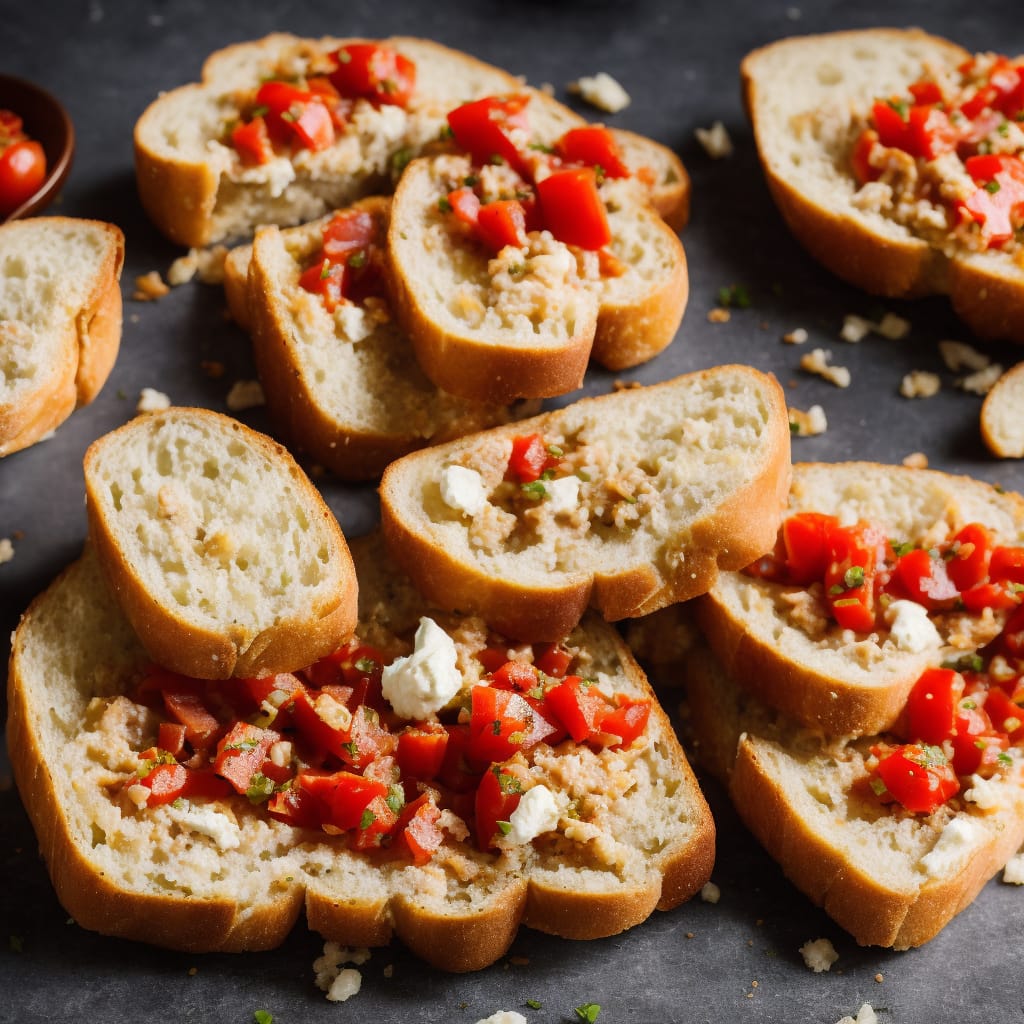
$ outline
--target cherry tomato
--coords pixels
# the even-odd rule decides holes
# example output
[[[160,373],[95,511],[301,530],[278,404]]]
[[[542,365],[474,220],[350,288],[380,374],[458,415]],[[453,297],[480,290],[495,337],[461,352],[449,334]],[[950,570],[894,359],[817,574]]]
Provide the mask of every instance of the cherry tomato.
[[[6,216],[11,213],[34,195],[42,185],[46,176],[46,158],[41,145],[32,139],[13,143],[0,151],[0,216]]]

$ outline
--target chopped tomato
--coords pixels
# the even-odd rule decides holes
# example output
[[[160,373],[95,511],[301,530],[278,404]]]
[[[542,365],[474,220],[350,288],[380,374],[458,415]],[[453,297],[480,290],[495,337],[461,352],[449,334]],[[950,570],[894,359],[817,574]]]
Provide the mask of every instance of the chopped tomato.
[[[595,173],[592,168],[582,167],[554,171],[537,183],[537,193],[546,226],[555,238],[569,245],[574,245],[586,250],[598,250],[610,243],[612,238],[604,204],[598,191]]]
[[[1024,740],[1024,708],[1000,687],[994,686],[989,688],[985,699],[984,708],[994,731],[1007,735],[1012,744]],[[1020,694],[1020,699],[1024,699],[1024,694]]]
[[[498,160],[508,164],[524,177],[528,177],[528,166],[520,150],[520,145],[525,145],[529,130],[527,110],[529,96],[519,94],[503,97],[487,97],[467,103],[451,111],[446,117],[456,143],[470,154],[476,164],[485,164]]]
[[[949,577],[958,590],[965,591],[987,580],[994,546],[992,532],[981,523],[971,523],[962,528],[955,536],[946,565]]]
[[[164,706],[170,717],[185,726],[187,740],[194,750],[200,751],[208,748],[221,732],[221,725],[217,718],[205,705],[200,683],[180,677],[175,677],[168,673],[164,678],[161,690]]]
[[[881,145],[903,150],[913,156],[929,160],[933,160],[944,153],[954,151],[960,136],[944,111],[933,105],[918,105],[910,106],[900,101],[882,101],[874,104],[871,112]]]
[[[515,659],[507,661],[492,673],[492,686],[503,689],[514,689],[525,692],[538,686],[539,682],[536,666],[522,660]]]
[[[534,647],[534,666],[546,675],[557,678],[563,678],[572,662],[573,656],[558,643],[549,643]]]
[[[544,472],[559,466],[559,458],[552,454],[542,435],[538,434],[514,436],[505,478],[520,483],[529,483],[538,480]]]
[[[239,794],[246,794],[252,784],[253,777],[260,769],[267,757],[270,747],[281,739],[280,734],[273,730],[260,728],[245,722],[236,722],[229,732],[218,742],[214,771],[229,782]]]
[[[406,806],[398,820],[396,831],[401,841],[405,844],[414,864],[419,866],[428,863],[443,841],[444,835],[438,823],[441,813],[430,794],[423,794],[416,800]]]
[[[507,647],[488,647],[476,653],[476,657],[487,673],[492,673],[503,667],[509,659]]]
[[[527,245],[526,230],[526,213],[520,200],[511,200],[498,200],[479,206],[477,218],[477,231],[484,244],[494,252],[498,252],[507,245],[521,247]]]
[[[373,215],[365,210],[354,209],[336,212],[322,229],[323,247],[323,254],[335,262],[347,257],[358,251],[366,249],[378,239],[379,225]],[[342,649],[351,654],[351,644]],[[363,652],[360,657],[374,656]],[[356,643],[357,647],[365,647]]]
[[[917,104],[924,104],[929,105],[943,102],[942,92],[937,83],[929,81],[919,81],[909,85],[908,89]]]
[[[479,684],[472,691],[472,707],[469,742],[467,752],[470,758],[485,762],[505,761],[519,750],[527,750],[557,731],[557,726],[546,720],[539,711],[516,692]]]
[[[960,598],[966,610],[977,613],[988,607],[994,610],[1010,610],[1021,604],[1022,596],[1019,589],[1021,585],[1007,581],[981,583],[961,593]]]
[[[39,142],[27,138],[0,148],[0,217],[10,214],[33,196],[44,183],[46,176],[46,159],[44,151]]]
[[[397,760],[403,776],[423,780],[431,780],[438,775],[443,764],[448,743],[448,732],[441,723],[425,722],[404,729],[398,737]]]
[[[266,806],[269,815],[273,818],[297,827],[320,828],[326,812],[326,805],[315,788],[308,783],[310,779],[326,776],[328,773],[313,769],[305,769],[298,773],[289,788],[279,790],[271,796]]]
[[[1019,584],[1024,584],[1024,547],[1014,547],[996,546],[992,552],[991,560],[989,564],[989,575],[993,581],[1006,581]]]
[[[959,589],[948,575],[947,562],[941,557],[923,549],[914,549],[898,557],[895,568],[895,574],[911,599],[931,610],[936,610],[950,606],[959,595]]]
[[[830,562],[829,533],[839,525],[836,516],[814,513],[798,513],[785,519],[780,530],[785,552],[785,573],[787,582],[802,585],[808,585],[823,579]]]
[[[270,81],[264,83],[257,92],[256,101],[259,106],[266,108],[265,119],[267,130],[271,138],[281,144],[297,141],[301,145],[314,151],[325,149],[334,143],[334,129],[332,120],[321,95],[281,81]]]
[[[342,96],[367,99],[381,105],[407,106],[414,92],[417,69],[413,61],[387,46],[370,43],[353,43],[340,48],[334,56],[336,67],[328,77]]]
[[[568,676],[558,685],[547,691],[545,700],[574,741],[582,742],[603,732],[603,720],[612,709],[610,702],[596,686],[585,682],[576,676]]]
[[[161,722],[158,729],[158,746],[176,758],[180,756],[184,750],[186,735],[185,726],[179,723]]]
[[[888,542],[880,530],[870,524],[860,523],[850,527],[835,527],[829,534],[829,564],[824,577],[826,597],[831,613],[841,627],[861,632],[871,631],[875,625],[875,598],[874,587],[880,548],[883,552]]]
[[[260,165],[269,162],[274,156],[273,148],[264,118],[258,116],[248,123],[239,122],[232,131],[231,136],[232,143],[239,154],[244,164],[253,165]]]
[[[495,764],[483,773],[476,790],[475,805],[475,819],[477,846],[484,851],[493,848],[495,839],[499,833],[499,822],[507,822],[520,801],[522,791],[521,782],[515,775],[503,770],[501,765]]]
[[[601,718],[600,727],[602,732],[610,733],[619,737],[621,742],[617,746],[628,747],[645,731],[652,705],[649,700],[637,700],[618,694],[616,709],[610,711]]]
[[[909,744],[898,747],[878,761],[876,773],[889,795],[912,813],[930,813],[940,806],[959,790],[959,782],[939,747]]]
[[[1024,218],[1024,161],[1009,154],[970,156],[965,162],[966,170],[980,187],[960,205],[961,212],[964,219],[972,219],[978,223],[983,237],[990,247],[997,247],[1013,239],[1015,230]]]
[[[873,181],[880,177],[880,171],[871,164],[871,157],[875,146],[879,144],[879,135],[874,129],[867,129],[861,133],[853,149],[851,155],[851,163],[854,175],[859,185],[869,181]]]
[[[389,802],[389,798],[377,795],[372,798],[363,810],[351,841],[353,849],[364,850],[379,847],[384,836],[392,832],[398,822],[398,815]]]
[[[179,798],[197,797],[222,798],[230,792],[230,788],[226,782],[210,772],[189,768],[176,762],[156,764],[138,783],[151,790],[145,805],[153,807],[170,803]]]
[[[941,744],[952,736],[956,729],[956,717],[964,688],[964,679],[959,673],[949,669],[931,668],[923,672],[909,695],[906,707],[906,733],[913,739],[929,744]]]
[[[466,793],[475,789],[481,772],[486,768],[486,763],[471,759],[469,755],[470,729],[468,723],[445,726],[448,736],[448,740],[442,765],[438,778],[446,786],[457,793]]]
[[[481,201],[472,188],[468,186],[463,186],[448,193],[447,200],[457,218],[475,230],[478,225]]]
[[[607,128],[599,125],[587,125],[568,130],[557,142],[555,148],[557,153],[566,163],[583,165],[600,168],[603,175],[609,178],[624,178],[629,176],[630,172],[623,159],[615,138]]]

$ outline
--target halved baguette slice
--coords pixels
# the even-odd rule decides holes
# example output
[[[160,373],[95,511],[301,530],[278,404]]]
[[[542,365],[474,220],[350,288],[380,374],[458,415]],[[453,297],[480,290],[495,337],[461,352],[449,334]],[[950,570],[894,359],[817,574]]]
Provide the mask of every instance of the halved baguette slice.
[[[388,467],[381,484],[382,526],[391,551],[423,593],[442,606],[477,613],[506,635],[555,640],[575,624],[589,604],[609,620],[641,615],[707,591],[721,569],[741,567],[772,546],[789,482],[789,430],[783,394],[775,379],[748,367],[725,365],[652,386],[583,400],[560,410],[407,456]],[[515,436],[541,435],[565,482],[539,480],[525,487],[504,480]],[[443,498],[442,483],[454,466],[479,474],[479,507],[473,513]]]
[[[541,743],[530,753],[529,784],[546,784],[566,809],[556,829],[495,853],[479,851],[449,811],[443,844],[428,863],[416,867],[398,851],[353,849],[346,836],[285,825],[242,796],[138,808],[123,791],[139,765],[138,752],[155,740],[157,715],[126,697],[148,658],[104,583],[94,552],[88,549],[25,613],[14,640],[9,681],[8,743],[14,774],[60,900],[81,927],[192,952],[266,949],[281,943],[303,910],[311,928],[344,945],[386,945],[394,935],[432,965],[457,972],[482,968],[504,954],[521,924],[574,939],[607,936],[642,922],[655,908],[670,909],[694,893],[709,878],[714,854],[714,822],[669,722],[655,700],[644,736],[623,751]],[[431,612],[389,563],[381,545],[371,540],[353,545],[360,577],[361,636],[393,655],[409,651],[419,615],[431,613],[456,642],[468,689],[482,669],[474,657],[489,641],[482,622]],[[600,687],[652,699],[645,678],[612,629],[592,618],[566,640],[582,668]]]
[[[76,407],[92,402],[109,375],[117,355],[121,333],[122,301],[118,282],[124,258],[124,238],[119,228],[107,223],[61,217],[39,217],[0,225],[0,457],[30,446],[62,423]]]
[[[526,245],[507,246],[494,255],[444,204],[448,195],[476,173],[468,157],[451,154],[413,161],[404,173],[395,196],[388,242],[395,313],[413,342],[418,360],[429,378],[445,390],[478,400],[505,402],[521,397],[551,397],[580,387],[590,355],[611,369],[622,369],[651,359],[673,341],[687,303],[688,279],[684,252],[677,236],[659,217],[634,179],[608,180],[600,187],[612,237],[608,248],[619,264],[614,274],[603,271],[598,253],[586,253],[558,241],[546,230],[525,233]],[[483,168],[477,173],[494,177],[494,192],[503,188],[501,169]]]
[[[211,54],[202,68],[202,80],[164,93],[149,106],[137,122],[134,137],[136,171],[142,204],[157,227],[174,242],[195,247],[251,234],[259,224],[288,225],[308,221],[366,195],[391,188],[393,172],[412,155],[418,154],[437,140],[448,111],[466,101],[488,95],[524,91],[520,79],[469,56],[426,40],[399,36],[381,41],[416,64],[416,87],[407,108],[356,101],[346,129],[327,150],[279,156],[264,165],[245,166],[227,140],[240,114],[240,103],[270,77],[300,80],[342,45],[367,40],[333,38],[305,39],[277,32],[257,41],[236,44]],[[680,161],[669,149],[638,136],[616,132],[632,167],[644,173],[653,203],[666,220],[678,229],[687,218],[690,182]],[[585,123],[577,114],[537,90],[527,90],[551,110],[551,120],[561,126],[550,142],[568,126]]]
[[[259,231],[255,244],[232,250],[225,263],[225,288],[230,302],[251,330],[257,368],[275,425],[292,444],[344,479],[377,479],[389,462],[417,448],[506,422],[529,411],[462,400],[435,388],[419,369],[408,340],[394,321],[385,296],[347,304],[334,314],[328,313],[321,296],[302,289],[299,279],[321,248],[325,219],[284,231],[272,226]],[[378,226],[381,248],[387,226],[390,200],[373,196],[348,208],[371,215]]]
[[[1024,270],[1011,253],[996,250],[972,251],[953,237],[956,215],[950,212],[946,234],[935,227],[944,207],[938,202],[899,202],[897,212],[908,212],[933,226],[926,229],[897,222],[886,200],[885,181],[860,186],[852,171],[851,154],[876,100],[911,96],[906,88],[928,70],[940,77],[952,72],[972,55],[950,41],[916,30],[870,29],[784,39],[748,54],[741,67],[746,103],[769,188],[788,226],[812,255],[840,277],[873,293],[901,298],[947,292],[958,315],[979,335],[1024,341]],[[961,165],[955,152],[939,158]],[[955,177],[967,174],[960,165]]]
[[[94,442],[86,452],[84,470],[90,536],[119,603],[153,660],[172,670],[203,679],[243,677],[298,668],[337,648],[351,634],[356,618],[357,590],[350,553],[335,517],[285,448],[229,417],[201,409],[173,408],[142,416]]]
[[[724,782],[742,819],[792,882],[862,944],[907,949],[927,942],[972,901],[986,882],[1024,843],[1024,759],[1015,747],[1011,765],[992,780],[972,780],[972,787],[929,815],[892,812],[869,796],[859,795],[854,784],[868,775],[865,760],[878,736],[857,739],[830,737],[801,727],[745,692],[750,676],[742,677],[743,688],[728,676],[708,650],[698,645],[679,665],[686,682],[698,760]]]
[[[1024,363],[1018,363],[1005,372],[996,382],[985,397],[980,416],[980,427],[983,440],[992,454],[1000,458],[1024,458],[1024,419],[1021,414],[1024,409]]]
[[[883,624],[870,634],[845,631],[828,615],[822,594],[805,587],[781,584],[740,573],[723,573],[697,605],[698,619],[706,639],[727,672],[771,706],[779,708],[804,725],[838,735],[875,733],[891,727],[923,669],[980,647],[996,625],[1005,612],[996,613],[985,626],[974,616],[952,612],[931,616],[938,632],[918,650],[904,648]],[[802,511],[835,515],[848,526],[862,519],[879,525],[894,542],[930,546],[946,540],[969,522],[980,522],[992,530],[999,545],[1024,544],[1024,498],[965,477],[903,467],[867,463],[795,464],[786,517]]]

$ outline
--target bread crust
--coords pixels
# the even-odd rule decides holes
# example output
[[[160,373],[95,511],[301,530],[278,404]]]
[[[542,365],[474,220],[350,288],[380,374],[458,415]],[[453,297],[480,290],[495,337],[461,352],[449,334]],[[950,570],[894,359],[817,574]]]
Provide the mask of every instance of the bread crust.
[[[753,51],[741,63],[741,78],[745,105],[753,126],[762,167],[772,196],[791,231],[812,256],[841,278],[872,293],[899,299],[947,293],[958,316],[979,336],[1024,342],[1024,274],[1011,257],[993,252],[979,255],[961,248],[952,258],[909,231],[888,221],[883,228],[847,202],[832,210],[807,190],[807,176],[814,173],[786,162],[775,134],[779,129],[767,111],[779,94],[775,71],[788,53],[795,68],[825,56],[834,68],[854,61],[857,48],[876,46],[919,51],[938,66],[954,67],[971,56],[969,52],[951,42],[916,29],[871,29],[785,39]],[[870,103],[874,96],[905,88],[911,79],[886,81],[871,95],[835,92],[837,87],[811,86],[799,96],[807,108],[789,111],[792,121],[815,106],[815,100]],[[805,144],[805,164],[812,167],[817,159],[836,159],[814,140]],[[835,173],[851,183],[853,179],[848,170],[837,167]],[[895,75],[895,69],[885,69],[884,74]]]
[[[1000,458],[1024,458],[1024,437],[1019,426],[1019,403],[1024,384],[1024,361],[1008,369],[988,392],[983,403],[980,418],[980,428],[983,441],[993,455]]]
[[[589,604],[610,621],[648,613],[668,604],[701,595],[712,585],[721,568],[745,565],[771,548],[789,481],[789,433],[784,400],[777,382],[748,368],[722,367],[640,390],[579,401],[573,408],[578,419],[602,407],[608,422],[672,389],[709,386],[736,373],[749,381],[767,407],[762,445],[749,478],[732,493],[718,496],[714,507],[692,517],[665,541],[667,550],[683,549],[682,557],[654,562],[648,556],[607,569],[593,564],[539,574],[519,570],[511,555],[500,573],[478,559],[461,535],[443,534],[420,505],[419,480],[439,478],[441,468],[467,449],[518,435],[542,434],[559,429],[565,413],[557,411],[401,459],[386,470],[380,487],[383,532],[391,552],[425,595],[442,606],[482,615],[495,628],[511,636],[555,640],[574,625]]]
[[[92,444],[85,455],[86,502],[90,536],[115,596],[142,642],[157,663],[188,676],[207,679],[243,678],[300,668],[333,651],[350,635],[356,622],[357,588],[350,552],[334,516],[317,491],[283,446],[235,421],[207,410],[182,409],[160,414],[168,422],[191,420],[249,447],[287,478],[300,495],[307,517],[329,544],[334,582],[330,590],[313,596],[302,612],[281,616],[256,631],[232,618],[230,609],[223,609],[223,619],[206,628],[154,590],[133,563],[120,522],[114,518],[99,464],[108,446],[146,426],[136,419]],[[217,573],[216,563],[211,561],[205,572]]]

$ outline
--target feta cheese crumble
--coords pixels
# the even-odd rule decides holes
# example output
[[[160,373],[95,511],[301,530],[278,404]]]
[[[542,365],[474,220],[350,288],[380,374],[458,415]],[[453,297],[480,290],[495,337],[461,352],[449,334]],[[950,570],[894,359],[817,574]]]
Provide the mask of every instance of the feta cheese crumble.
[[[504,837],[507,842],[513,845],[524,845],[540,834],[553,830],[557,827],[560,817],[560,811],[550,790],[545,785],[537,785],[523,794],[516,808],[509,818],[510,830]]]
[[[442,470],[440,482],[441,497],[447,506],[471,517],[477,515],[487,503],[487,496],[481,475],[474,470],[457,465],[449,465]]]
[[[442,708],[459,692],[462,684],[462,676],[457,667],[457,652],[452,638],[430,618],[422,616],[415,637],[412,655],[399,658],[383,669],[382,678],[383,695],[391,704],[397,714],[404,718],[420,720],[428,717]]]

